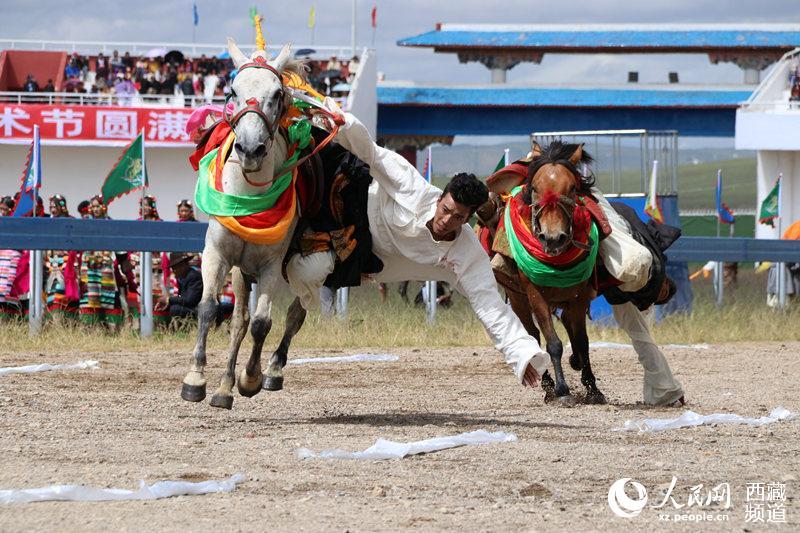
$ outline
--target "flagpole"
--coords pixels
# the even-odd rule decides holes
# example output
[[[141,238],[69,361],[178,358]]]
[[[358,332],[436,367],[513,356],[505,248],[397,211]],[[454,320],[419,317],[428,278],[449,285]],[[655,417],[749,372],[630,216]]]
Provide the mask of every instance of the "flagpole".
[[[437,282],[435,280],[426,282],[426,289],[427,297],[426,301],[427,311],[427,321],[429,324],[433,324],[436,318],[438,290],[437,289]],[[433,173],[432,164],[432,147],[428,145],[426,180],[432,184]]]
[[[42,250],[30,250],[29,255],[29,300],[28,304],[29,324],[29,336],[36,336],[41,332],[43,304],[42,305],[43,279]],[[37,217],[38,199],[38,188],[41,182],[40,130],[38,125],[34,125],[32,163],[34,175],[33,194],[33,210],[32,217]]]
[[[778,285],[777,283],[778,295],[778,308],[785,309],[787,296],[786,291],[787,287],[786,270],[786,262],[779,262],[777,265]],[[781,239],[782,235],[782,192],[783,186],[782,177],[782,173],[779,173],[778,180],[778,196],[776,217],[777,225],[777,239]]]
[[[351,32],[351,42],[352,52],[351,57],[356,56],[356,18],[357,0],[352,0],[352,9]]]
[[[142,251],[140,257],[140,278],[141,282],[140,287],[141,294],[140,303],[140,333],[141,337],[152,337],[153,326],[152,255],[152,251]],[[142,138],[141,149],[142,169],[141,173],[142,192],[140,204],[141,219],[145,218],[143,209],[147,188],[145,137],[145,131],[142,127],[140,134]]]

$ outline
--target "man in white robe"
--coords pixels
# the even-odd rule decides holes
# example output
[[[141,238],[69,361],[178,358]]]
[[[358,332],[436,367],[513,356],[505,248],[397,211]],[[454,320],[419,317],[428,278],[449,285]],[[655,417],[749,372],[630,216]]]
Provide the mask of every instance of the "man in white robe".
[[[550,357],[527,332],[511,309],[500,297],[488,257],[467,222],[477,206],[465,206],[453,200],[453,196],[428,183],[405,158],[374,143],[365,127],[351,114],[343,112],[344,122],[336,139],[341,145],[368,165],[374,180],[369,189],[367,210],[374,254],[384,262],[384,269],[372,277],[379,282],[444,280],[465,296],[495,345],[523,385],[536,386],[550,365]],[[684,396],[680,385],[672,376],[666,361],[654,342],[640,311],[629,303],[614,308],[615,318],[631,337],[645,371],[644,397],[647,403],[664,405]],[[614,231],[601,245],[600,253],[610,272],[625,284],[621,287],[627,291],[636,291],[647,283],[652,259],[649,251],[632,238],[626,223],[596,190]],[[314,309],[319,303],[319,290],[328,274],[333,271],[335,259],[331,251],[304,256],[296,255],[287,264],[287,275],[292,292],[299,297],[305,309]],[[342,114],[336,105],[328,102],[327,106],[331,112]]]

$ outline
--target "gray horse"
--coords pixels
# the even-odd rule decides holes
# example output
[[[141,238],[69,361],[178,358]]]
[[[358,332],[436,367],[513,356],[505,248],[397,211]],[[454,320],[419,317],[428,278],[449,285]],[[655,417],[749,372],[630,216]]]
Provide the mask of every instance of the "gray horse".
[[[235,298],[227,368],[210,402],[212,406],[230,409],[233,403],[232,388],[236,378],[236,358],[250,322],[248,306],[251,279],[257,282],[258,298],[251,326],[253,349],[247,364],[240,374],[237,384],[240,394],[247,397],[257,394],[262,387],[261,354],[264,341],[271,327],[271,293],[280,273],[281,264],[297,222],[297,210],[283,241],[273,244],[255,244],[242,239],[213,217],[209,221],[202,261],[203,295],[198,308],[199,329],[190,368],[183,381],[181,396],[185,401],[200,402],[206,397],[206,380],[204,375],[207,336],[210,324],[215,320],[218,304],[218,295],[227,273],[231,271]],[[276,172],[287,159],[287,139],[278,132],[278,124],[291,103],[291,99],[282,82],[281,74],[288,71],[304,77],[305,63],[290,59],[290,45],[286,45],[273,61],[263,49],[258,49],[248,58],[229,37],[227,50],[239,72],[232,84],[234,111],[228,119],[235,134],[233,149],[222,170],[222,189],[227,194],[241,196],[255,196],[264,194],[272,184]],[[302,324],[305,313],[297,300],[289,307],[288,328],[281,345],[272,360],[284,360],[274,371],[268,371],[265,387],[274,390],[282,388],[282,368],[290,340]]]

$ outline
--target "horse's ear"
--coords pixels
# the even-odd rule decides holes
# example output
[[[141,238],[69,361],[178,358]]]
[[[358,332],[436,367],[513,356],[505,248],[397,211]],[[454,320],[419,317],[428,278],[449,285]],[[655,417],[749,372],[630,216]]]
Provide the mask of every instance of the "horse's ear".
[[[573,153],[568,160],[574,165],[576,165],[581,161],[583,157],[583,148],[584,144],[582,142]]]
[[[291,43],[287,43],[281,50],[277,57],[273,62],[273,67],[280,72],[282,71],[287,62],[290,58],[291,54]]]
[[[249,58],[240,50],[233,39],[229,37],[227,39],[227,45],[228,51],[233,62],[236,68],[239,69],[243,65],[249,62]]]
[[[532,141],[530,157],[531,161],[541,156],[542,152],[541,146],[534,140]]]

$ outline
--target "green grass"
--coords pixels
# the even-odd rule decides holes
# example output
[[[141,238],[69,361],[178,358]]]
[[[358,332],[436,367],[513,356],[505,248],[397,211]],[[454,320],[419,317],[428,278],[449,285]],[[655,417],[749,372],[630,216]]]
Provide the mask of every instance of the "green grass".
[[[742,158],[703,163],[682,165],[678,167],[678,188],[680,209],[715,209],[715,193],[717,170],[721,168],[723,177],[723,200],[734,210],[743,208],[756,209],[756,158]],[[626,170],[622,172],[622,192],[630,193],[641,192],[641,172],[637,170]],[[605,192],[612,191],[610,172],[601,172],[596,175],[598,187]],[[438,187],[443,188],[452,176],[434,176],[433,183]]]
[[[434,326],[426,324],[423,308],[403,304],[397,295],[396,284],[391,284],[388,304],[381,304],[375,285],[368,285],[351,291],[350,314],[343,320],[311,313],[294,343],[293,347],[352,350],[367,348],[389,350],[393,347],[457,347],[490,346],[490,341],[463,297],[456,296],[453,308],[440,310]],[[725,307],[718,309],[714,306],[712,286],[708,280],[695,281],[695,300],[693,313],[689,315],[673,315],[654,327],[655,338],[661,343],[686,343],[750,341],[800,340],[800,304],[796,304],[786,312],[778,312],[765,307],[766,276],[749,272],[741,273],[739,288],[726,291]],[[184,353],[188,359],[194,344],[195,330],[192,324],[188,331],[172,332],[159,331],[151,339],[142,339],[129,328],[114,336],[95,329],[47,325],[40,337],[28,338],[26,323],[0,323],[0,332],[5,340],[0,351],[8,354],[90,353],[166,351]],[[289,302],[289,294],[280,290],[273,308],[274,325],[265,346],[267,354],[276,347],[283,330],[285,309]],[[620,330],[590,325],[590,340],[630,342]],[[210,333],[209,353],[216,357],[226,353],[228,338],[224,328]],[[240,353],[248,353],[249,337]],[[418,289],[419,283],[411,283],[412,290]],[[559,328],[561,337],[566,339],[563,329]]]
[[[678,189],[680,209],[715,209],[715,193],[717,170],[721,168],[723,179],[723,200],[733,209],[745,208],[754,209],[756,200],[756,160],[753,158],[718,161],[693,165],[682,165],[678,167]],[[637,170],[627,170],[622,172],[622,193],[641,192],[641,173]],[[597,174],[597,184],[602,191],[611,190],[611,175],[607,172]]]

